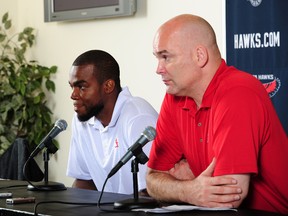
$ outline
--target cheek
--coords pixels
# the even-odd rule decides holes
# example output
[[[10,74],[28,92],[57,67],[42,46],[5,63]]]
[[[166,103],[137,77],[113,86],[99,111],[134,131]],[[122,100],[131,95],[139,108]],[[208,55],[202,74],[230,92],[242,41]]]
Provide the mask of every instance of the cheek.
[[[90,102],[90,104],[96,105],[97,104],[103,100],[103,96],[102,92],[98,91],[89,91],[91,92],[86,92],[86,96],[85,94],[86,100]]]
[[[168,63],[164,65],[166,66],[164,67],[163,68],[163,72],[165,69],[165,73],[174,78],[178,78],[176,77],[179,76],[181,73],[181,69],[178,64],[174,63]]]
[[[97,94],[93,93],[95,92],[87,91],[82,91],[80,94],[81,99],[87,103],[94,103],[94,101],[98,100]]]
[[[196,75],[195,71],[196,72],[191,65],[184,65],[177,70],[178,73],[176,77],[183,85],[190,85],[196,80],[196,76],[194,75]]]

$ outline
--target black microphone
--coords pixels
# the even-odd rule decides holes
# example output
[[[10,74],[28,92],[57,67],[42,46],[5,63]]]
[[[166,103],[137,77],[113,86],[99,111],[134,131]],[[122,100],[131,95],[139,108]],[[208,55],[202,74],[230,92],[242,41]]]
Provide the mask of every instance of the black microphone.
[[[147,156],[142,152],[142,147],[144,147],[148,142],[153,140],[154,139],[156,135],[156,130],[151,126],[149,126],[145,128],[145,129],[141,134],[140,138],[130,147],[129,148],[127,152],[114,167],[110,172],[107,177],[108,178],[112,177],[117,171],[133,157],[133,155],[137,157],[137,156],[142,157],[142,160],[144,160],[143,163],[146,163],[148,160]],[[145,158],[143,158],[144,155]]]
[[[65,130],[66,130],[67,126],[67,122],[65,120],[61,119],[60,119],[55,122],[54,126],[48,134],[42,139],[40,143],[34,150],[31,154],[30,157],[31,158],[35,157],[42,149],[46,147],[49,148],[58,148],[55,146],[53,147],[49,146],[50,142],[61,132]],[[58,149],[55,149],[57,150],[51,153],[55,153]]]

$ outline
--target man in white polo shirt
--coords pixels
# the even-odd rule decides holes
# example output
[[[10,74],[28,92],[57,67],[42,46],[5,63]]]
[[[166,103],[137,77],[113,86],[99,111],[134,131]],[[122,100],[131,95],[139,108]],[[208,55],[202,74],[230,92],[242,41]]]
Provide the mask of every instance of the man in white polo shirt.
[[[105,180],[110,171],[125,154],[130,146],[138,139],[147,126],[155,127],[158,114],[148,102],[141,98],[132,96],[127,87],[121,88],[120,81],[120,72],[118,64],[114,58],[106,52],[99,50],[90,50],[77,57],[71,68],[69,76],[69,83],[72,89],[71,99],[73,100],[75,114],[72,121],[72,134],[67,173],[68,176],[75,178],[73,185],[75,187],[87,189],[101,190]],[[104,191],[109,192],[129,194],[133,193],[133,179],[131,171],[131,163],[128,162],[114,175],[108,180]],[[139,189],[146,188],[145,176],[146,170],[146,165],[139,165],[138,182]],[[151,143],[147,143],[143,149],[144,153],[148,156],[150,151]]]

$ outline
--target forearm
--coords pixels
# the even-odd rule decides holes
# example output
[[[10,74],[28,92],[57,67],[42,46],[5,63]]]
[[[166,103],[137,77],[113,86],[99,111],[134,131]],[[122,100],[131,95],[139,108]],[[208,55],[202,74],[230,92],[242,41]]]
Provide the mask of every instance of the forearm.
[[[172,202],[177,203],[182,202],[200,206],[211,207],[226,207],[230,208],[234,207],[238,207],[243,200],[242,193],[243,193],[241,187],[238,183],[238,179],[234,179],[233,177],[227,176],[212,177],[211,174],[212,167],[209,166],[202,174],[195,178],[191,180],[183,180],[177,179],[173,176],[166,172],[154,170],[149,169],[146,177],[148,193],[154,198],[160,201],[165,202]]]
[[[177,180],[176,178],[165,172],[154,172],[150,170],[148,173],[146,178],[147,190],[150,196],[154,197],[157,200],[167,202],[184,202],[183,197],[184,192],[185,188],[185,181],[181,180]]]

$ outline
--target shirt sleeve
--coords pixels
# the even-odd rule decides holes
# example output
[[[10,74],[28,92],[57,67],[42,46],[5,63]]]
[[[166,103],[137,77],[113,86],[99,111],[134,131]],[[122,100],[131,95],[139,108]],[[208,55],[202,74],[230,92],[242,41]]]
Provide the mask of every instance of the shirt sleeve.
[[[176,104],[173,101],[173,97],[166,94],[162,104],[160,113],[158,119],[156,129],[156,137],[153,143],[148,163],[148,167],[157,170],[166,171],[171,169],[181,158],[183,154],[183,150],[181,147],[180,140],[178,139],[179,133],[175,116],[175,108],[172,106]]]

